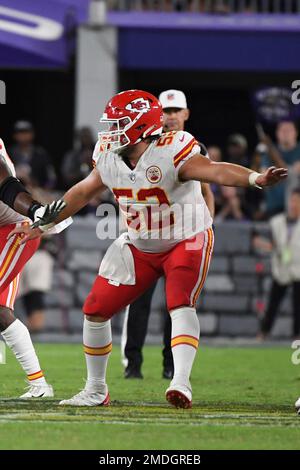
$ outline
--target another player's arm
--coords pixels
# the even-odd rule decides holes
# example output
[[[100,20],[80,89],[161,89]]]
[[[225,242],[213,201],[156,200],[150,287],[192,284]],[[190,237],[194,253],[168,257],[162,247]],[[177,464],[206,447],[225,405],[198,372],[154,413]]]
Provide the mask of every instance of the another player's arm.
[[[203,183],[202,181],[201,186],[201,188],[203,196],[210,213],[211,217],[214,218],[215,210],[215,202],[214,195],[208,183]]]
[[[0,200],[9,206],[17,212],[25,216],[32,218],[34,214],[34,210],[41,206],[41,204],[34,200],[32,196],[28,192],[24,186],[12,173],[3,155],[0,154]]]
[[[249,169],[239,165],[222,162],[214,162],[199,154],[190,158],[187,162],[183,164],[179,171],[179,179],[182,181],[196,180],[197,181],[209,183],[215,183],[221,185],[228,186],[243,187],[256,186],[260,187],[271,186],[281,181],[287,177],[287,169],[271,167],[262,173],[256,173]]]

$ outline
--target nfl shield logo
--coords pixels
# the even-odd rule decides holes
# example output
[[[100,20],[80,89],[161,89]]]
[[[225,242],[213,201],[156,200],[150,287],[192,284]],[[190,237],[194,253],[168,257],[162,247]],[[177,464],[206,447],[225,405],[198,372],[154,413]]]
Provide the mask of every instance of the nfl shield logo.
[[[132,172],[129,176],[130,180],[134,183],[136,180],[136,175],[133,173]]]

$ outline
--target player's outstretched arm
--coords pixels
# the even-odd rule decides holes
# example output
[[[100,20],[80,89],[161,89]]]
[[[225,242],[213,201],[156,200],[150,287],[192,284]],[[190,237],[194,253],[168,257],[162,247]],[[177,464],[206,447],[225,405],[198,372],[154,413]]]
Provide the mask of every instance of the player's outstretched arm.
[[[255,186],[260,188],[276,184],[286,178],[288,173],[288,169],[271,167],[262,173],[256,173],[249,169],[242,166],[223,162],[220,163],[212,161],[200,155],[195,155],[186,162],[179,170],[179,179],[182,181],[186,181],[193,180],[210,183],[215,183],[220,185],[242,187]]]
[[[97,169],[94,169],[86,178],[75,185],[68,190],[62,199],[66,205],[64,209],[60,212],[58,216],[55,220],[55,223],[58,223],[67,218],[75,214],[88,204],[91,199],[106,189],[106,187],[103,183],[99,173]]]

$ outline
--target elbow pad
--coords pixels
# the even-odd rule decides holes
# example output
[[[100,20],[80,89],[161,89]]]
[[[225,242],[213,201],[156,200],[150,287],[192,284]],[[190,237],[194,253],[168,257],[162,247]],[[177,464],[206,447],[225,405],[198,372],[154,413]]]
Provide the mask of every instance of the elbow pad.
[[[8,176],[0,185],[0,200],[7,205],[13,209],[14,209],[14,203],[17,196],[21,192],[29,194],[24,185],[16,178],[12,176]]]

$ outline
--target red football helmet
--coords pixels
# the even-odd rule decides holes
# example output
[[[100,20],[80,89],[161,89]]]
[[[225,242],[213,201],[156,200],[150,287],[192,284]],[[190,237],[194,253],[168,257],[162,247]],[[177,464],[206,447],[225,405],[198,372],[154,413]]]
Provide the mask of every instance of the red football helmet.
[[[136,144],[146,137],[162,134],[163,125],[163,113],[161,105],[157,98],[151,94],[147,92],[139,90],[128,90],[115,95],[107,104],[100,122],[101,124],[106,126],[106,130],[99,132],[99,146],[102,152],[108,150],[117,152],[126,146]]]

